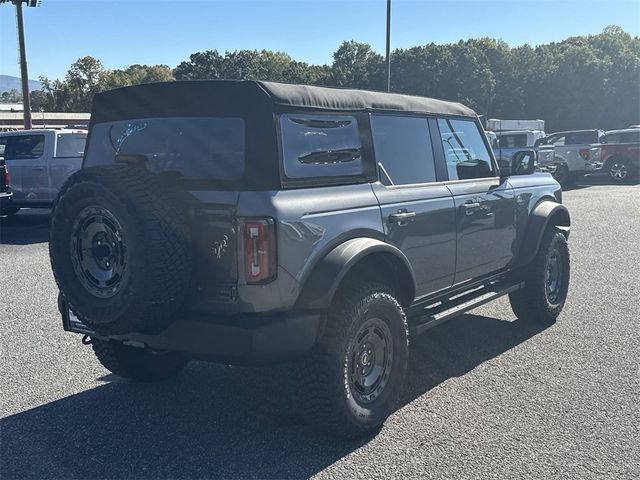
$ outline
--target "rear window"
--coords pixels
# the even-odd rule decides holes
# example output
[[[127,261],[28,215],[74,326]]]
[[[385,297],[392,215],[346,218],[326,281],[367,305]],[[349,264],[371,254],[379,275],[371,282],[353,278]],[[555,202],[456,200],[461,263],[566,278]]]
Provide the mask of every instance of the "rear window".
[[[527,134],[507,134],[505,135],[500,135],[497,137],[498,143],[499,148],[508,148],[527,147]]]
[[[243,175],[245,166],[245,125],[243,119],[232,117],[206,118],[161,118],[130,120],[96,124],[93,128],[85,162],[86,166],[114,163],[116,154],[129,155],[144,155],[146,168],[155,173],[173,172],[187,179],[226,180],[237,180]]]
[[[73,134],[59,134],[57,140],[56,153],[56,157],[79,157],[83,156],[87,135],[86,133],[75,133]]]
[[[359,175],[363,173],[361,145],[356,117],[344,115],[282,114],[280,120],[282,143],[282,150],[285,175],[289,178],[303,178]]]

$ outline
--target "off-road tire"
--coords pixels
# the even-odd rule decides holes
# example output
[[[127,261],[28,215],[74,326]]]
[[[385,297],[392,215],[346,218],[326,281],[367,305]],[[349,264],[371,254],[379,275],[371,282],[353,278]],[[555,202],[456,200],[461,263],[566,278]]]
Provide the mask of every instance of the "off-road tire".
[[[12,216],[16,214],[20,211],[21,207],[5,207],[0,210],[0,216]]]
[[[190,359],[186,354],[175,352],[169,352],[155,353],[141,348],[131,347],[115,341],[111,341],[94,338],[92,342],[92,347],[98,361],[107,369],[114,374],[129,379],[141,382],[153,382],[165,380],[178,374],[189,363]]]
[[[538,252],[531,263],[522,272],[522,278],[525,283],[525,287],[508,295],[512,309],[517,318],[526,322],[547,325],[553,324],[563,309],[566,300],[570,278],[570,262],[569,251],[566,237],[557,227],[549,227],[545,232]],[[553,255],[559,264],[561,280],[554,295],[550,294],[548,287],[548,272]]]
[[[172,191],[163,185],[157,177],[139,166],[111,165],[82,169],[72,175],[62,188],[53,208],[49,246],[52,268],[58,287],[74,312],[88,327],[100,334],[119,334],[133,331],[156,332],[166,328],[183,302],[190,288],[192,265],[191,239],[185,212],[178,204]],[[113,237],[121,240],[120,245],[113,244],[118,256],[112,263],[120,265],[121,271],[114,288],[94,286],[85,272],[85,259],[96,254],[83,249],[87,244],[88,230],[79,230],[87,216],[87,223],[106,224],[105,217],[99,221],[89,218],[94,211],[104,215],[110,214],[109,222],[119,227]],[[73,244],[84,247],[74,249]]]
[[[409,342],[407,321],[402,308],[389,288],[383,284],[350,282],[339,294],[328,314],[325,329],[319,342],[299,366],[300,389],[305,418],[318,429],[326,433],[345,438],[354,438],[366,435],[378,429],[396,406],[402,390],[408,362]],[[350,379],[350,367],[355,366],[355,337],[370,321],[383,322],[387,326],[392,346],[390,366],[385,371],[386,381],[378,395],[369,403],[361,402]]]

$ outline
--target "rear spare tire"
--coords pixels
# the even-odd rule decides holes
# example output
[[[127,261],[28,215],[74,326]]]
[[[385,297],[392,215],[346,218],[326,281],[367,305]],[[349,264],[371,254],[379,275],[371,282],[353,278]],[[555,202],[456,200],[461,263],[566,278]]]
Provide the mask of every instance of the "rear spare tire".
[[[186,216],[174,200],[175,196],[154,175],[139,166],[111,165],[81,169],[65,183],[56,201],[52,214],[49,249],[53,272],[60,290],[76,315],[88,326],[100,334],[116,334],[137,331],[153,332],[162,330],[169,324],[188,293],[192,270],[191,241]]]

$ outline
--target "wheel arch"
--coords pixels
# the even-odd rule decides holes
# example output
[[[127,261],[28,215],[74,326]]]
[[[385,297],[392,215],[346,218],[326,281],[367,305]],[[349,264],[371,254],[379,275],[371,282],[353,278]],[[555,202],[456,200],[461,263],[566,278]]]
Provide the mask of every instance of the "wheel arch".
[[[520,247],[514,267],[518,267],[526,265],[533,260],[539,249],[544,233],[549,226],[559,227],[567,238],[569,235],[571,223],[569,211],[564,205],[551,200],[543,200],[534,208],[529,216],[524,238]]]
[[[347,277],[360,276],[368,281],[377,280],[393,284],[400,303],[405,307],[411,304],[415,296],[415,278],[410,263],[404,254],[396,247],[380,240],[369,238],[355,238],[346,241],[332,249],[323,259],[319,261],[303,286],[297,302],[297,307],[303,309],[324,309],[330,306],[338,289]]]

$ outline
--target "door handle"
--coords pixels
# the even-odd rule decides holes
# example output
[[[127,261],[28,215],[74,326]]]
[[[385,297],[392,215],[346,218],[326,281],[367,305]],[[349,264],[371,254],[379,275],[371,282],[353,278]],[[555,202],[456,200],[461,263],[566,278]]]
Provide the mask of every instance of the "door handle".
[[[466,215],[471,215],[477,210],[480,208],[480,203],[476,202],[469,202],[462,205]]]
[[[416,212],[412,211],[400,210],[399,212],[393,213],[389,215],[389,223],[396,223],[400,226],[404,226],[409,222],[414,220],[416,216]]]

